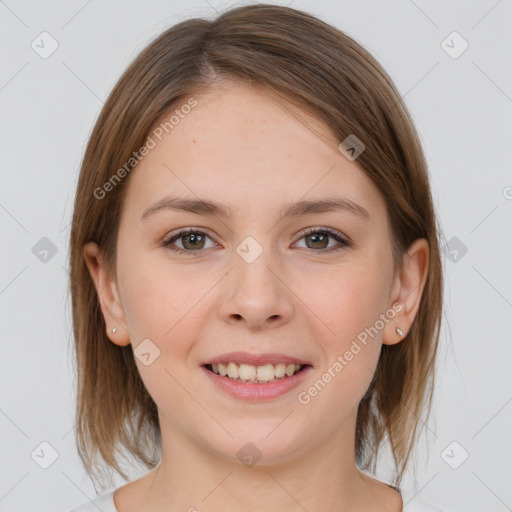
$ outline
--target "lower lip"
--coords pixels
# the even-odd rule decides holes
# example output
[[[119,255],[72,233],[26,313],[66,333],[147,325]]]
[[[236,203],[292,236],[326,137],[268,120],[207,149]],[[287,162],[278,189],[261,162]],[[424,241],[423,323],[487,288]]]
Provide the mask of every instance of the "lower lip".
[[[215,373],[202,366],[201,368],[209,379],[213,383],[221,390],[235,398],[248,401],[260,401],[269,400],[285,394],[300,384],[307,376],[313,367],[308,366],[292,376],[283,378],[267,383],[246,383],[234,380]]]

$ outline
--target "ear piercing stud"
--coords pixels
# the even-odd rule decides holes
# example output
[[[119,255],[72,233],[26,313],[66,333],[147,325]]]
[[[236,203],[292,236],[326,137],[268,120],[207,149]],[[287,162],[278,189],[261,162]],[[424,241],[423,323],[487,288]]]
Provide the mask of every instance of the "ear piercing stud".
[[[396,331],[398,335],[403,336],[404,333],[403,333],[402,329],[401,329],[398,327],[396,327]]]
[[[112,333],[116,333],[117,329],[115,327],[112,329]]]

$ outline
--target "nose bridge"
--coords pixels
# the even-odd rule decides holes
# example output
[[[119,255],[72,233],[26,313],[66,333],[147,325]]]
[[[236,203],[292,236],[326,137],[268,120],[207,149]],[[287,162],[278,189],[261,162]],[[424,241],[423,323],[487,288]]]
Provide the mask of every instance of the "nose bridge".
[[[228,276],[220,310],[224,320],[230,321],[236,320],[245,320],[250,327],[262,326],[268,321],[287,320],[292,312],[291,293],[281,280],[279,274],[280,263],[278,258],[271,248],[265,247],[252,237],[248,237],[236,247],[232,257],[232,270]]]

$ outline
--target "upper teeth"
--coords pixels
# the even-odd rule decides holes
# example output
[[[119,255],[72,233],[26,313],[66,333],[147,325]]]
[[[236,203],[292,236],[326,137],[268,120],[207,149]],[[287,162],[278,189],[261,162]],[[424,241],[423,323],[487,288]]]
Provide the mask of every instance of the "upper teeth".
[[[266,364],[261,366],[257,366],[246,364],[239,364],[232,362],[226,363],[212,364],[212,370],[216,373],[236,380],[258,382],[256,381],[269,382],[277,378],[282,378],[286,375],[290,377],[302,367],[298,364],[288,364],[280,363],[275,365],[271,364]]]

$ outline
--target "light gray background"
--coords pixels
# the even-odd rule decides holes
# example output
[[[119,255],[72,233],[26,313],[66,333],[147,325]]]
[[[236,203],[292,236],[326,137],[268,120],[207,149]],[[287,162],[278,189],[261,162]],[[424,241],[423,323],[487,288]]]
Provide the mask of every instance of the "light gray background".
[[[290,6],[307,10],[342,29],[365,46],[381,62],[396,83],[412,112],[429,160],[434,195],[444,236],[457,251],[457,262],[445,252],[446,273],[445,304],[434,415],[416,453],[419,480],[405,484],[416,486],[421,498],[453,512],[497,512],[512,510],[512,389],[510,320],[512,316],[511,226],[512,222],[511,124],[512,110],[511,35],[512,1],[345,1],[325,0],[310,2],[294,0]],[[83,470],[74,445],[74,382],[71,353],[71,326],[66,277],[68,241],[74,191],[85,144],[105,98],[126,66],[152,38],[174,23],[193,16],[208,16],[235,4],[199,0],[185,4],[173,0],[151,2],[82,0],[45,2],[0,0],[0,73],[1,165],[0,218],[2,245],[0,256],[1,375],[0,420],[0,511],[65,511],[96,496]],[[30,46],[43,30],[49,32],[60,46],[48,59],[42,59]],[[469,43],[469,48],[456,59],[449,56],[440,43],[455,30]],[[45,440],[58,452],[58,459],[44,470],[30,456]],[[57,246],[57,253],[43,263],[31,249],[45,236]],[[453,236],[468,248],[464,256],[453,242]],[[449,467],[460,464],[465,449],[470,457],[456,469]]]

